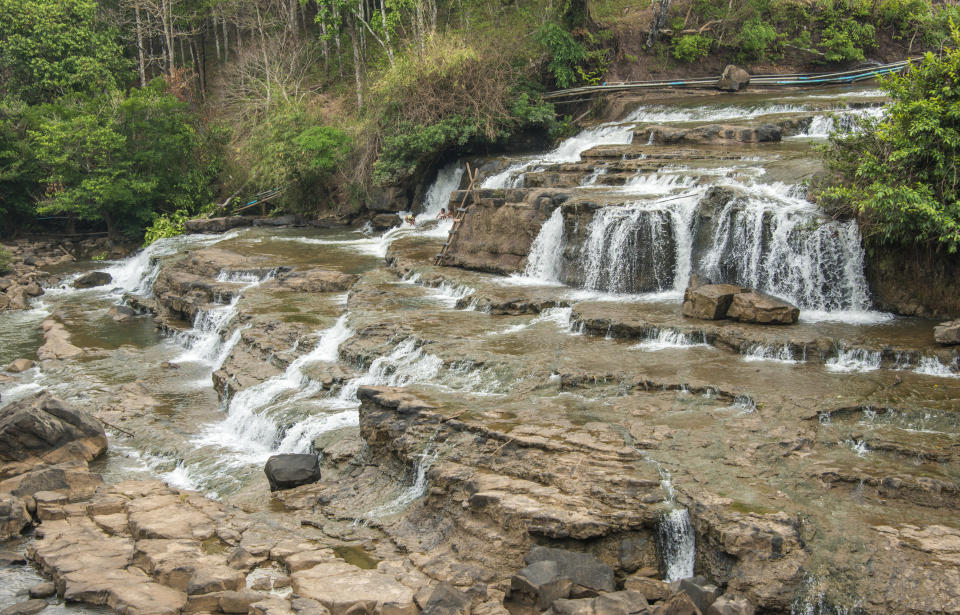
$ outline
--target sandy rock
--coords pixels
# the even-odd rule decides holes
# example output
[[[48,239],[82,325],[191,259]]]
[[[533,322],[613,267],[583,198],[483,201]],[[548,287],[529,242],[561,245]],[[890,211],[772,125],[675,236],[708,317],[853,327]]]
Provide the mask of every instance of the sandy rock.
[[[727,312],[729,318],[743,322],[748,322],[762,324],[791,324],[796,323],[799,317],[799,308],[787,302],[757,291],[750,291],[742,293],[735,294]]]
[[[745,70],[735,65],[727,65],[724,70],[717,84],[717,88],[723,91],[735,92],[744,88],[750,83],[750,74]]]
[[[45,582],[29,587],[28,594],[31,598],[40,599],[50,598],[56,594],[56,588],[53,582]]]
[[[288,569],[291,573],[309,569],[323,563],[328,563],[334,561],[340,561],[330,549],[316,549],[297,553],[286,557],[285,562]]]
[[[5,370],[12,373],[21,373],[35,367],[35,362],[25,358],[21,358],[11,362]]]
[[[62,401],[46,393],[39,394],[10,404],[0,410],[0,461],[21,462],[32,458],[61,461],[72,459],[86,462],[92,460],[103,452],[107,445],[106,436],[102,425],[87,413],[68,408]]]
[[[43,295],[44,291],[38,284],[34,282],[30,282],[23,287],[23,291],[27,296],[32,297],[37,297]]]
[[[32,599],[26,601],[20,602],[6,608],[2,611],[0,611],[0,615],[33,615],[45,609],[48,605],[47,600],[37,599]]]
[[[559,565],[554,561],[539,561],[531,564],[522,569],[511,578],[510,590],[504,602],[528,609],[534,608],[539,611],[547,610],[556,600],[569,598],[573,583],[568,577],[561,575]]]
[[[688,317],[706,320],[719,320],[727,317],[727,313],[735,295],[746,292],[746,289],[739,286],[728,284],[706,284],[697,286],[691,286],[686,289],[682,306],[682,314]]]
[[[271,491],[290,489],[303,485],[315,482],[320,479],[320,468],[317,456],[309,454],[279,454],[269,458],[264,468],[270,487]]]
[[[10,495],[0,496],[0,541],[4,541],[18,537],[23,530],[29,526],[32,522],[31,518],[27,511],[24,501],[17,497]]]
[[[666,600],[658,604],[652,611],[652,615],[702,615],[701,611],[696,606],[689,596],[684,593],[675,593]]]
[[[755,611],[755,607],[745,598],[724,595],[719,597],[710,607],[707,611],[705,615],[754,615]]]
[[[97,271],[85,274],[76,279],[73,283],[73,287],[76,289],[84,289],[107,285],[111,283],[113,279],[109,273]]]
[[[287,600],[279,597],[271,597],[259,602],[251,604],[248,611],[248,615],[295,615],[294,611]]]
[[[298,292],[311,293],[334,292],[342,292],[347,290],[357,281],[358,276],[324,268],[319,267],[303,271],[295,271],[284,276],[278,283],[281,288],[287,289]]]
[[[36,513],[41,522],[66,518],[67,516],[63,510],[63,506],[68,503],[68,498],[65,493],[52,491],[41,491],[33,494],[34,499],[36,503]]]
[[[27,561],[25,556],[21,553],[7,550],[0,550],[0,567],[4,567],[12,565],[21,565],[26,564]]]
[[[265,561],[269,558],[264,554],[258,555],[253,555],[238,545],[227,557],[227,564],[232,568],[239,570],[249,570],[258,564]]]
[[[937,343],[944,345],[955,345],[960,344],[960,319],[944,322],[934,328],[934,338]]]
[[[590,598],[576,599],[564,599],[555,601],[550,611],[553,615],[637,615],[649,613],[649,605],[642,593],[629,591],[619,591]]]
[[[10,305],[11,301],[9,296],[5,292],[0,292],[0,311],[7,309]]]
[[[373,615],[416,615],[417,609],[414,599],[414,591],[393,579],[393,577],[371,570],[360,569],[348,564],[340,562],[320,564],[312,568],[294,573],[290,576],[295,594],[319,601],[334,615],[343,615],[355,608],[364,609],[366,613]]]
[[[650,602],[663,600],[669,597],[673,593],[669,586],[666,582],[656,579],[638,575],[634,575],[627,578],[624,582],[624,589],[627,590],[641,592]]]
[[[22,287],[16,287],[7,290],[6,294],[8,301],[7,308],[11,310],[24,310],[28,308],[29,304],[26,293],[23,291]]]
[[[248,612],[250,605],[267,599],[269,596],[258,592],[248,591],[226,591],[220,596],[219,603],[220,610],[224,613],[231,614],[245,614]]]
[[[421,613],[423,615],[470,615],[472,599],[469,595],[456,589],[448,583],[441,582],[434,588]]]
[[[38,359],[42,361],[54,359],[66,359],[75,357],[82,354],[83,350],[70,342],[71,337],[64,325],[51,319],[49,319],[42,324],[45,340],[43,345],[38,349],[37,353]]]
[[[78,502],[92,496],[103,485],[102,477],[98,474],[90,472],[87,464],[79,459],[52,465],[43,464],[30,467],[29,471],[0,482],[0,493],[8,493],[23,498],[42,491],[58,491],[66,494],[70,502]],[[69,445],[48,454],[47,457],[70,454],[77,456],[81,455]],[[9,464],[22,466],[25,464]]]
[[[705,613],[719,595],[719,589],[714,585],[709,583],[702,577],[693,577],[695,578],[682,579],[679,584],[679,589],[690,597],[701,613]]]
[[[185,539],[204,540],[215,535],[215,525],[209,516],[182,501],[178,495],[155,495],[138,499],[128,504],[128,512],[132,536],[138,539],[154,538],[159,539]]]

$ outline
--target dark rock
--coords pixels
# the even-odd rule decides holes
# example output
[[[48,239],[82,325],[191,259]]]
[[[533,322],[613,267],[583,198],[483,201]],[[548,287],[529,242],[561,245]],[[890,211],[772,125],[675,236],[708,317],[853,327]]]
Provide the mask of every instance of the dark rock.
[[[799,308],[787,302],[758,291],[750,291],[734,295],[726,316],[742,322],[747,322],[763,324],[791,324],[796,323],[799,317]]]
[[[398,212],[410,209],[410,201],[407,197],[405,190],[401,187],[397,186],[389,186],[381,188],[374,188],[369,192],[367,202],[367,208],[372,211],[387,212]]]
[[[557,600],[553,605],[551,611],[554,615],[635,615],[646,614],[650,612],[648,602],[641,593],[632,591],[620,591],[589,598],[571,600],[565,599]]]
[[[112,282],[113,278],[109,273],[96,271],[98,272],[92,272],[82,275],[73,282],[73,287],[77,289],[84,289],[102,286],[106,285]]]
[[[705,615],[754,615],[755,611],[755,607],[746,598],[740,597],[733,597],[725,595],[718,598],[710,607],[707,611]]]
[[[733,92],[738,91],[746,87],[750,81],[750,74],[745,70],[735,65],[727,65],[724,70],[717,84],[717,88],[723,91],[728,91]]]
[[[184,224],[185,231],[189,233],[219,233],[227,231],[234,228],[251,226],[256,218],[251,216],[230,216],[217,218],[187,220]]]
[[[32,267],[37,266],[38,261],[34,255],[28,255],[23,258],[23,264]]]
[[[560,568],[556,561],[539,561],[531,564],[521,570],[511,578],[511,586],[506,598],[506,602],[531,607],[535,607],[539,610],[545,610],[557,600],[569,597],[572,586],[572,582],[570,578],[560,573]]]
[[[107,441],[103,427],[96,419],[84,412],[68,408],[64,402],[46,393],[40,393],[34,396],[12,403],[0,410],[0,461],[20,462],[33,458],[41,458],[56,450],[69,446],[72,458],[81,457],[86,461],[90,461],[106,449]]]
[[[960,344],[960,319],[942,323],[934,328],[934,338],[937,343],[944,345],[953,345]]]
[[[712,584],[706,583],[702,577],[695,577],[681,580],[679,586],[681,591],[687,594],[702,613],[705,613],[710,606],[715,601],[719,594],[718,588]]]
[[[701,612],[693,602],[690,597],[683,593],[675,593],[666,600],[657,605],[652,611],[653,615],[702,615]]]
[[[376,231],[384,231],[399,226],[402,222],[399,216],[395,214],[377,214],[370,221],[372,229]]]
[[[706,320],[717,320],[726,318],[735,295],[746,292],[746,289],[739,286],[728,284],[708,284],[696,287],[691,286],[686,289],[682,306],[682,312],[684,316]]]
[[[48,606],[47,600],[36,599],[32,599],[15,604],[0,611],[0,615],[33,615],[40,612]]]
[[[44,582],[30,587],[28,593],[31,599],[43,599],[51,597],[56,594],[56,588],[54,583],[50,582]]]
[[[278,216],[274,217],[264,217],[258,218],[253,221],[253,226],[258,227],[269,227],[292,226],[297,224],[298,220],[296,216],[291,214],[291,215]]]
[[[267,476],[271,491],[290,489],[302,485],[317,482],[320,478],[320,468],[317,456],[308,454],[281,454],[270,457],[265,466],[264,470]]]
[[[559,575],[570,579],[573,584],[598,591],[609,592],[615,591],[613,569],[589,554],[547,547],[535,546],[528,554],[525,559],[527,565],[544,561],[556,562]]]
[[[466,594],[456,589],[448,583],[442,582],[435,587],[421,613],[421,615],[469,615],[472,599]]]
[[[117,306],[115,305],[110,308],[108,313],[114,321],[121,322],[129,321],[138,314],[132,308],[125,306]]]

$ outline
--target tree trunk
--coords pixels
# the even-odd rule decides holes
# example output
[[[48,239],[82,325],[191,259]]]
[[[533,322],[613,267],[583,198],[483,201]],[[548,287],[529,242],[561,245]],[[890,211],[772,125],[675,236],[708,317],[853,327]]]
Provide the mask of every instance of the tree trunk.
[[[221,52],[220,45],[220,40],[218,34],[216,16],[213,14],[211,14],[212,31],[214,36],[216,57],[218,62],[222,62]]]
[[[361,77],[361,64],[362,60],[359,48],[359,44],[355,19],[352,15],[348,15],[349,33],[352,42],[353,58],[358,109],[363,108],[362,80]]]
[[[394,58],[389,30],[386,17],[386,13],[385,0],[380,0],[381,16],[382,25],[385,39],[385,47],[391,66],[394,64]]]
[[[672,0],[657,0],[657,5],[646,43],[646,47],[649,49],[658,41],[660,30],[666,25],[667,14]]]
[[[146,82],[144,48],[142,28],[139,2],[134,3],[135,13],[138,60],[138,64],[141,88],[146,86]]]
[[[260,37],[260,41],[262,56],[264,64],[264,71],[266,82],[266,104],[269,109],[272,97],[272,89],[270,75],[269,59],[266,46],[266,42],[264,28],[259,7],[256,3],[254,3],[256,10],[257,20]]]

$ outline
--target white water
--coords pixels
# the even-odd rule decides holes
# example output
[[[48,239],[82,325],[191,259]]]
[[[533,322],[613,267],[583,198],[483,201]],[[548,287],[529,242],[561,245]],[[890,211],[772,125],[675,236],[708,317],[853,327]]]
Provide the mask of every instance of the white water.
[[[531,247],[524,272],[524,276],[531,279],[548,283],[556,283],[560,282],[562,266],[562,254],[564,243],[564,221],[561,207],[557,207],[541,228]]]
[[[881,360],[881,353],[878,351],[871,351],[863,349],[854,349],[850,350],[843,348],[838,349],[837,356],[830,358],[826,363],[826,368],[828,371],[845,373],[848,372],[865,372],[874,371],[880,368]]]
[[[451,193],[459,188],[464,171],[463,167],[454,162],[440,169],[435,180],[425,194],[422,205],[422,216],[428,219],[435,219],[443,208],[447,208],[449,204]]]
[[[670,582],[694,576],[695,552],[695,535],[690,520],[688,511],[683,508],[674,508],[662,517],[658,525],[658,533],[661,555],[665,570],[665,581]]]
[[[921,356],[919,360],[914,372],[918,374],[937,377],[952,378],[960,378],[960,374],[949,366],[944,364],[936,357]]]
[[[678,349],[708,346],[701,336],[696,336],[684,333],[680,331],[669,329],[662,329],[657,332],[656,336],[650,338],[633,346],[631,348],[648,352],[652,352],[671,349]]]
[[[748,362],[763,361],[776,362],[786,364],[796,364],[805,360],[796,358],[793,352],[789,346],[785,345],[778,347],[773,347],[760,344],[753,344],[743,356],[743,360]]]
[[[419,455],[414,468],[414,479],[412,484],[400,492],[395,499],[369,511],[363,517],[368,520],[376,520],[403,511],[408,505],[424,496],[428,486],[427,473],[439,456],[439,449],[434,448],[429,443],[424,451]]]

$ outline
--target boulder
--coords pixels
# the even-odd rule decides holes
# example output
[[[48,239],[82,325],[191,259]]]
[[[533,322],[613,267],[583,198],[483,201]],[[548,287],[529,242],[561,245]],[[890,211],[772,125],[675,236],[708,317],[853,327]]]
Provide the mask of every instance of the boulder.
[[[569,578],[574,585],[600,592],[614,592],[614,574],[613,569],[589,554],[547,547],[534,546],[525,558],[527,565],[543,561],[551,561],[557,564],[558,572],[561,577]]]
[[[4,567],[12,565],[22,565],[26,564],[26,557],[21,553],[8,550],[0,550],[0,567]]]
[[[56,593],[56,588],[53,582],[43,582],[45,583],[40,583],[29,588],[28,593],[29,597],[35,599],[43,599],[53,597]]]
[[[591,598],[577,599],[573,600],[567,599],[556,600],[553,605],[550,612],[554,615],[639,615],[649,613],[649,604],[643,595],[638,592],[630,591],[620,591],[604,594]]]
[[[0,410],[0,461],[23,462],[32,458],[58,461],[75,460],[90,461],[106,450],[107,440],[103,427],[96,419],[84,412],[68,408],[64,402],[46,393],[40,393],[34,396],[12,403]]]
[[[690,286],[686,289],[682,306],[682,314],[688,317],[706,320],[717,320],[726,318],[735,295],[747,292],[743,287],[730,284],[705,284],[698,286]]]
[[[524,607],[533,607],[540,611],[548,609],[556,600],[568,598],[573,584],[569,577],[560,574],[560,568],[556,561],[539,561],[531,564],[521,570],[511,578],[511,586],[506,598],[506,602]]]
[[[750,81],[750,74],[745,70],[735,65],[727,65],[724,70],[717,84],[717,88],[723,91],[728,91],[733,92],[738,91],[746,87]]]
[[[691,598],[684,593],[679,592],[675,593],[666,600],[658,604],[652,611],[653,615],[703,615],[694,603]]]
[[[45,609],[48,605],[47,600],[37,599],[32,599],[26,601],[20,602],[6,608],[2,611],[0,611],[0,615],[33,615]]]
[[[73,282],[73,287],[76,289],[84,289],[102,286],[109,284],[114,280],[109,273],[97,271],[82,275]]]
[[[960,344],[960,318],[942,323],[934,328],[934,338],[937,343],[944,345],[955,345]]]
[[[268,217],[262,217],[254,219],[253,226],[258,227],[271,227],[292,226],[298,223],[297,215],[289,214],[287,215]]]
[[[320,467],[317,455],[305,454],[279,454],[269,458],[264,468],[270,487],[271,491],[289,489],[303,485],[313,483],[320,479]]]
[[[421,613],[421,615],[470,615],[472,599],[467,594],[456,589],[448,583],[442,582],[435,587]]]
[[[664,600],[670,596],[672,592],[669,585],[665,582],[657,579],[638,575],[633,575],[625,579],[624,584],[624,589],[642,593],[649,602]]]
[[[138,314],[131,307],[123,306],[119,306],[115,305],[109,309],[108,313],[113,320],[117,322],[125,322],[130,320]]]
[[[184,224],[185,231],[189,233],[221,233],[235,228],[242,227],[251,226],[256,218],[251,216],[230,216],[216,218],[187,220]]]
[[[75,357],[83,353],[82,349],[72,344],[70,334],[67,330],[64,325],[49,318],[41,325],[44,332],[44,344],[38,349],[37,354],[39,360],[43,361],[57,359],[66,359]]]
[[[7,366],[6,371],[13,373],[21,373],[35,367],[35,362],[25,358],[17,359]]]
[[[293,573],[291,579],[293,590],[298,596],[319,601],[334,615],[345,615],[349,613],[366,613],[370,615],[416,615],[417,607],[414,601],[414,590],[396,581],[393,576],[381,573],[374,570],[361,569],[344,562],[323,563],[309,569]]]
[[[43,295],[44,291],[38,284],[34,282],[30,282],[23,287],[23,291],[27,296],[32,297],[37,297]]]
[[[401,220],[399,216],[395,214],[379,214],[370,219],[371,228],[375,231],[385,231],[400,225],[401,224]]]
[[[694,577],[681,580],[679,583],[680,590],[689,596],[701,613],[705,613],[719,595],[719,591],[716,586],[707,582],[705,578],[701,577]]]
[[[743,322],[763,324],[795,324],[799,317],[799,308],[787,302],[758,291],[750,291],[734,295],[727,313],[727,317]]]
[[[270,596],[262,593],[250,591],[226,591],[219,597],[219,607],[222,612],[228,614],[241,614],[246,615],[249,609],[250,605],[266,599]]]
[[[21,536],[21,532],[31,524],[31,518],[22,499],[11,495],[0,496],[0,541],[4,541]]]
[[[755,608],[750,601],[742,597],[736,597],[724,595],[718,598],[707,610],[706,615],[754,615]]]

